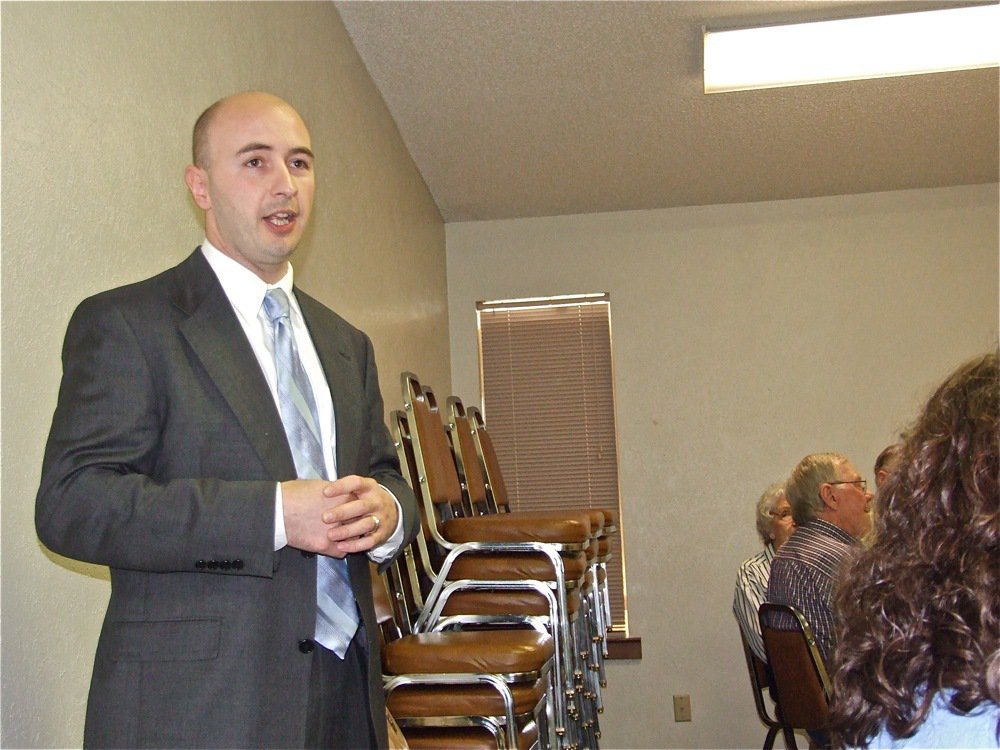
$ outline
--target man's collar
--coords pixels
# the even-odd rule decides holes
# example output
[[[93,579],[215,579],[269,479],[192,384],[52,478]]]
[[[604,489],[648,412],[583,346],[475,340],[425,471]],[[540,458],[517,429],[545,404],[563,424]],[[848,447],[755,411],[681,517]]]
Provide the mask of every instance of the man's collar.
[[[214,272],[231,304],[242,317],[248,320],[255,318],[259,313],[266,291],[271,288],[280,288],[286,292],[294,310],[298,309],[297,300],[292,292],[293,282],[293,271],[290,263],[287,272],[276,284],[269,285],[252,271],[218,249],[206,239],[201,246],[201,251]]]
[[[811,526],[821,531],[829,536],[833,536],[849,543],[856,543],[860,540],[832,521],[817,517],[807,523],[806,526]]]
[[[294,283],[294,274],[292,264],[288,262],[286,274],[274,284],[267,284],[250,269],[216,247],[206,238],[201,242],[201,250],[218,276],[224,275],[229,279],[242,286],[254,286],[258,284],[265,290],[271,288],[280,288],[290,294]]]

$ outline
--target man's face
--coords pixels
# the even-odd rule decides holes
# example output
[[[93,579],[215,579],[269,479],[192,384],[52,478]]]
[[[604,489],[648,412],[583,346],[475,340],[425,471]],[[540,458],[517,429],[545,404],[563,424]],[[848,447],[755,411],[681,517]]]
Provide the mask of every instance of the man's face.
[[[835,523],[853,536],[860,538],[870,530],[872,524],[870,514],[872,494],[868,492],[859,474],[850,462],[844,461],[837,466],[837,482],[830,483],[831,491],[834,499]]]
[[[206,211],[206,237],[213,245],[270,283],[277,281],[286,273],[288,259],[300,241],[310,215],[315,187],[310,136],[304,123],[294,110],[276,98],[260,94],[244,94],[229,99],[212,120],[207,133],[207,158],[204,165],[187,167],[186,180],[197,204]]]

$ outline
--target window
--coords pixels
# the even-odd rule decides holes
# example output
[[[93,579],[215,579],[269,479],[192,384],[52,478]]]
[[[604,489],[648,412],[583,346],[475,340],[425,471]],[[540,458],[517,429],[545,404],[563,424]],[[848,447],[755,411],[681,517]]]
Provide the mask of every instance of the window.
[[[513,510],[573,508],[611,508],[618,511],[620,531],[611,538],[612,558],[608,565],[613,634],[618,638],[629,638],[622,538],[625,531],[619,493],[610,321],[610,300],[607,294],[477,302],[484,418],[496,447]]]

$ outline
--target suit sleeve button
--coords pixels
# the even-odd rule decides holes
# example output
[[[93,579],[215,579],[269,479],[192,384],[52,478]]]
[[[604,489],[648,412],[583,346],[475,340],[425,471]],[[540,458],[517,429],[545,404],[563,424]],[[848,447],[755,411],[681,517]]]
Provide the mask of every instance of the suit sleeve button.
[[[304,654],[308,654],[312,653],[314,649],[314,645],[312,640],[308,639],[303,639],[298,642],[298,648],[300,652]]]
[[[219,562],[215,560],[211,560],[207,562],[207,568],[210,570],[217,570],[219,567]]]
[[[235,570],[242,570],[244,567],[244,562],[239,559],[232,561],[232,568]]]
[[[195,568],[198,570],[204,570],[207,566],[206,562],[203,560],[197,560],[195,563]]]

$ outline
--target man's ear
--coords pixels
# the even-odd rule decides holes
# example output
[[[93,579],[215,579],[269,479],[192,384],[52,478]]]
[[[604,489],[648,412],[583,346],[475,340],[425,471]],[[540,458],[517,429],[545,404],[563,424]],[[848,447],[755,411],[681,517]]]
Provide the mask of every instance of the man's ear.
[[[208,178],[205,170],[193,164],[187,166],[184,176],[185,182],[190,191],[195,202],[201,209],[206,210],[211,209],[211,201],[208,189]]]
[[[836,510],[837,506],[837,499],[833,491],[833,485],[825,483],[821,484],[819,492],[820,498],[824,504],[825,508],[829,510]]]

